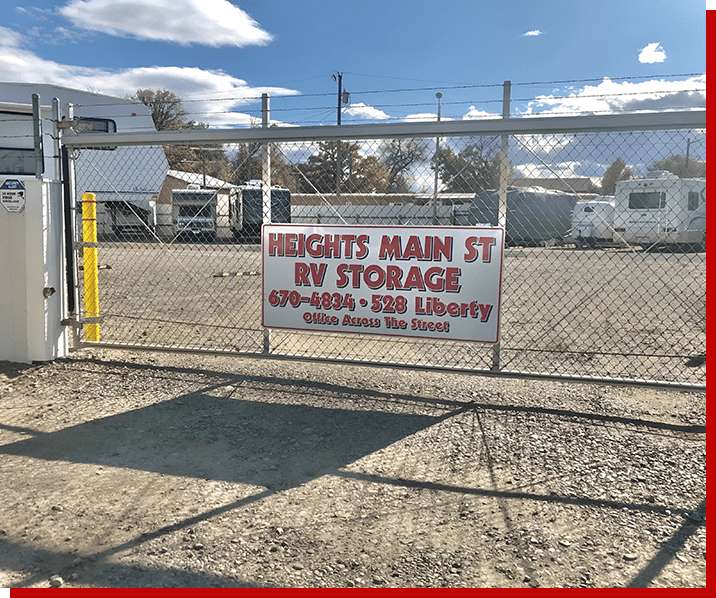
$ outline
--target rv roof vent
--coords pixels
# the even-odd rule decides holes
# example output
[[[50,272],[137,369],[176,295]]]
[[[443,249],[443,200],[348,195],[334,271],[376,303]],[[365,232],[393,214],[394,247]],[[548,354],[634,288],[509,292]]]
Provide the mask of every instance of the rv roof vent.
[[[187,187],[188,190],[200,190],[200,185],[198,184],[193,183],[189,183]]]

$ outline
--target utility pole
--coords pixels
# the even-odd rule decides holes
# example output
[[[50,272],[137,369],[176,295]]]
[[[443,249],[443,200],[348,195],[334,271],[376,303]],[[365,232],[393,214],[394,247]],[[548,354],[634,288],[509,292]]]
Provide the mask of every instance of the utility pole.
[[[342,93],[342,78],[343,74],[341,72],[337,72],[336,75],[332,75],[332,77],[338,84],[337,107],[337,124],[341,126],[341,115]]]
[[[336,199],[337,203],[340,203],[341,171],[341,143],[340,139],[335,140],[337,144],[336,151]],[[338,84],[337,107],[337,125],[341,126],[341,114],[342,92],[342,73],[337,71],[336,75],[332,75],[332,77]]]

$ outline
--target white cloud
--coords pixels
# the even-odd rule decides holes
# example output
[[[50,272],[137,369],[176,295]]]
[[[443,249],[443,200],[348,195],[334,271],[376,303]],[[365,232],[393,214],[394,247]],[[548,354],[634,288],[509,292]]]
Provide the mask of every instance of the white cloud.
[[[522,35],[524,36],[539,36],[543,34],[543,32],[538,29],[534,30],[532,30],[527,32]]]
[[[195,44],[214,46],[230,46],[263,45],[271,41],[272,37],[242,10],[225,0],[73,0],[59,9],[60,13],[78,27],[117,36],[171,42],[184,45]]]
[[[4,80],[10,82],[43,83],[96,92],[117,97],[132,95],[138,88],[169,89],[184,99],[185,107],[190,113],[189,118],[215,126],[247,125],[260,116],[258,112],[253,116],[235,111],[249,104],[260,106],[260,97],[263,92],[272,95],[294,95],[297,91],[276,87],[251,87],[244,81],[219,70],[206,70],[188,67],[160,66],[114,70],[66,65],[44,59],[27,50],[31,46],[20,33],[0,26],[0,71]],[[211,101],[211,98],[222,98],[218,101]]]
[[[666,53],[658,42],[654,42],[649,44],[640,50],[639,56],[638,58],[640,63],[662,63],[666,58]]]
[[[31,6],[27,7],[19,7],[19,6],[15,8],[15,12],[22,15],[31,15],[35,18],[42,20],[46,20],[54,14],[54,9],[45,9],[38,7]]]
[[[463,120],[476,120],[490,118],[501,118],[501,114],[490,113],[483,110],[476,109],[474,106],[471,106],[468,112],[463,116]]]
[[[521,146],[531,154],[545,156],[563,149],[570,145],[575,139],[574,135],[566,134],[539,134],[535,135],[521,135],[516,137],[516,145]]]
[[[552,163],[548,165],[537,163],[522,164],[515,166],[515,178],[574,178],[578,176],[577,171],[582,168],[582,163],[578,161],[566,161],[564,162]]]
[[[351,104],[348,108],[344,108],[343,112],[353,116],[357,116],[369,119],[378,120],[385,120],[390,118],[385,112],[363,103],[358,103],[356,104]]]
[[[437,113],[418,113],[410,115],[406,116],[403,120],[407,122],[428,121],[437,121]]]
[[[658,79],[642,81],[635,83],[627,81],[616,82],[606,77],[599,85],[588,85],[578,90],[560,95],[539,96],[527,106],[521,115],[548,116],[556,114],[570,114],[651,111],[689,109],[703,109],[706,95],[706,74],[682,80],[667,81]]]
[[[437,121],[437,113],[417,113],[416,114],[408,115],[401,119],[405,122],[409,122],[432,121]],[[454,119],[447,117],[441,115],[441,121],[450,121]]]
[[[21,46],[23,38],[22,34],[19,33],[11,29],[0,26],[0,48],[5,47],[11,48],[15,48]]]

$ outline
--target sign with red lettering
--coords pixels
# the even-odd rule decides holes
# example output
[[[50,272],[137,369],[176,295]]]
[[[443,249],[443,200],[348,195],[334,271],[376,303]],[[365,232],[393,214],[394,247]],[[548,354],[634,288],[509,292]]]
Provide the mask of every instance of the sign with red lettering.
[[[499,338],[501,280],[505,231],[501,228],[462,227],[352,226],[317,226],[297,224],[265,224],[262,229],[263,306],[262,321],[266,328],[390,335],[496,343]]]

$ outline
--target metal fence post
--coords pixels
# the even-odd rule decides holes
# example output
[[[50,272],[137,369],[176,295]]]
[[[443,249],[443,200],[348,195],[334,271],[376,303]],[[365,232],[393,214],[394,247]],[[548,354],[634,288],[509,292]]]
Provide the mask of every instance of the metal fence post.
[[[43,177],[44,169],[44,158],[42,136],[40,101],[40,96],[37,94],[32,94],[33,127],[34,147],[35,171],[36,178],[40,179]]]
[[[262,188],[263,222],[265,224],[271,222],[271,166],[270,145],[267,141],[261,144],[262,170]],[[270,108],[269,95],[265,92],[262,96],[262,128],[268,128],[270,125]],[[271,349],[271,330],[265,328],[263,332],[263,353],[270,353]]]
[[[438,222],[437,212],[438,206],[439,176],[439,161],[440,141],[440,137],[438,136],[435,141],[436,145],[434,163],[434,179],[433,202],[433,217],[432,224],[437,226]],[[437,116],[437,122],[441,122],[441,103],[442,93],[439,92],[435,94],[438,101]]]
[[[78,207],[75,195],[75,160],[77,151],[67,147],[63,141],[68,138],[64,135],[64,129],[57,125],[57,129],[60,140],[61,174],[63,194],[65,250],[67,285],[67,302],[68,322],[72,327],[72,346],[78,349],[81,345],[81,327],[78,316],[80,311],[80,295],[79,282],[77,240],[81,239],[81,229],[77,228],[81,219],[75,217],[81,207]],[[64,116],[60,115],[60,120],[72,122],[74,117],[74,107],[73,103],[67,103]]]
[[[499,196],[498,221],[498,226],[506,230],[507,204],[507,192],[509,169],[509,161],[508,157],[509,147],[509,135],[501,135],[500,167]],[[505,81],[503,85],[503,111],[502,115],[503,119],[510,119],[510,113],[511,81]],[[495,372],[500,370],[500,337],[493,347],[492,362],[491,370]],[[505,233],[505,243],[507,236]]]

